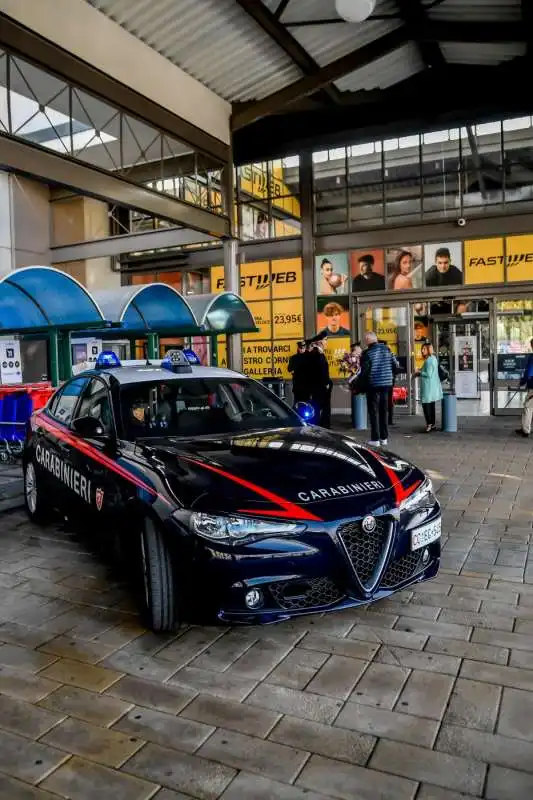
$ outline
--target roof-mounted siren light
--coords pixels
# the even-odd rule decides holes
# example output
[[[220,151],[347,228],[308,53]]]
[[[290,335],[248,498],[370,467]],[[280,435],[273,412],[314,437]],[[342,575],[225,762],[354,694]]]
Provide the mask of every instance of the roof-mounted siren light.
[[[121,367],[121,363],[120,360],[114,351],[102,351],[98,356],[95,363],[95,368],[98,369],[114,368]]]
[[[170,371],[176,374],[191,373],[192,371],[192,367],[184,351],[182,350],[172,350],[167,352],[161,363],[161,367]]]
[[[201,366],[201,361],[197,354],[196,354],[194,350],[185,348],[183,351],[188,361],[191,365]]]

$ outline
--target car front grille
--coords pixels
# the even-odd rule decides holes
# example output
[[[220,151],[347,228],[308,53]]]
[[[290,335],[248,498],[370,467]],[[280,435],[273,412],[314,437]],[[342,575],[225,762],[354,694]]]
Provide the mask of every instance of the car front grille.
[[[273,598],[277,605],[286,610],[295,610],[316,607],[324,607],[331,606],[342,598],[343,594],[331,579],[323,577],[306,580],[278,582],[271,584],[269,588]]]
[[[393,522],[387,517],[377,517],[376,522],[376,529],[371,533],[366,533],[362,527],[362,521],[356,521],[345,524],[339,527],[338,534],[345,548],[350,561],[360,583],[366,588],[372,586],[381,563],[389,540],[390,527]]]
[[[421,556],[420,550],[406,554],[399,559],[389,564],[381,582],[382,588],[392,588],[415,576],[422,569]]]

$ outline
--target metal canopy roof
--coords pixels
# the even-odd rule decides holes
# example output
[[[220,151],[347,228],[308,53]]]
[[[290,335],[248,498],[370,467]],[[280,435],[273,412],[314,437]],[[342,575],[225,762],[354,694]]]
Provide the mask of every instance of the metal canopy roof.
[[[103,327],[106,322],[98,304],[81,284],[67,274],[53,268],[41,266],[34,266],[13,271],[0,279],[0,332],[26,332],[59,328],[70,330],[96,326]]]
[[[237,163],[294,153],[308,146],[323,146],[332,135],[357,142],[359,129],[395,122],[404,126],[434,124],[437,113],[461,119],[472,114],[517,111],[520,104],[527,104],[520,77],[529,72],[533,47],[533,2],[529,0],[379,0],[371,17],[360,25],[343,21],[336,12],[334,0],[159,0],[157,7],[149,0],[86,0],[96,8],[233,104],[234,152]]]
[[[231,292],[223,292],[219,294],[207,294],[188,297],[190,305],[199,324],[205,332],[216,334],[257,332],[254,318],[248,306],[241,297]]]
[[[151,332],[190,335],[200,334],[199,326],[188,301],[172,286],[161,283],[155,283],[146,285],[121,287],[115,290],[104,290],[93,292],[106,320],[123,331],[130,333],[134,332],[141,333]]]

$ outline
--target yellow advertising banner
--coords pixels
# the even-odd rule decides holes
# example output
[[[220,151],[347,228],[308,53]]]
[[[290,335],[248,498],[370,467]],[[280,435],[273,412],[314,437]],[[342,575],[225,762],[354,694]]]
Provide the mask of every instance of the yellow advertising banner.
[[[254,333],[242,334],[243,341],[272,339],[272,308],[270,300],[248,303],[249,308],[254,318],[256,326],[260,331]]]
[[[533,280],[533,235],[519,235],[506,238],[507,281],[512,282]]]
[[[346,373],[341,367],[341,361],[346,353],[350,350],[350,337],[339,337],[337,338],[330,338],[326,340],[325,347],[325,354],[328,361],[329,371],[331,379],[336,379],[346,377]]]
[[[504,283],[504,240],[500,238],[487,238],[489,239],[467,240],[464,244],[464,284],[469,285],[492,283]]]
[[[273,339],[303,339],[304,330],[303,315],[303,300],[299,298],[288,300],[274,300],[272,304],[273,311],[272,316],[273,320]]]
[[[372,309],[367,309],[365,320],[365,325],[366,331],[374,331],[379,341],[384,341],[395,355],[398,355],[398,327],[394,317],[396,309],[388,308],[379,309],[380,315],[380,319],[374,319]]]
[[[225,336],[223,337],[217,337],[217,367],[228,368],[227,351],[227,341]]]
[[[244,165],[239,171],[239,179],[240,189],[254,198],[266,200],[270,194],[273,206],[284,210],[296,217],[300,217],[300,206],[298,200],[283,182],[283,172],[281,166],[272,166],[268,171],[266,162]]]
[[[211,293],[219,293],[224,291],[224,266],[212,266],[210,272],[210,277]]]
[[[262,341],[260,342],[242,342],[243,368],[243,372],[247,375],[254,378],[259,379],[272,376],[272,341]]]
[[[303,295],[303,277],[302,260],[299,258],[285,259],[273,260],[271,263],[271,274],[272,296],[274,299],[278,299],[300,297]]]

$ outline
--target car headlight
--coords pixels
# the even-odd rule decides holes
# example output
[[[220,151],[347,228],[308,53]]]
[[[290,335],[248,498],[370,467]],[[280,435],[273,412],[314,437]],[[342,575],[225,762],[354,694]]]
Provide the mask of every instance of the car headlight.
[[[190,519],[190,524],[193,531],[198,534],[213,541],[235,541],[244,539],[248,537],[268,535],[288,535],[303,530],[304,526],[293,523],[274,522],[231,516],[223,516],[213,515],[201,512],[192,512]]]
[[[436,502],[432,483],[430,479],[426,479],[418,489],[411,495],[401,502],[400,507],[400,511],[411,511],[421,507],[425,507],[433,505]]]

